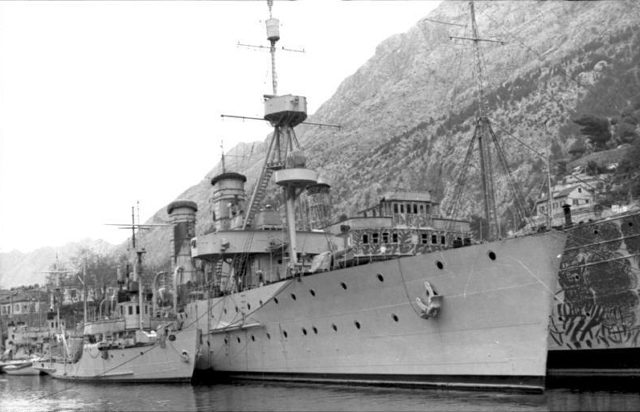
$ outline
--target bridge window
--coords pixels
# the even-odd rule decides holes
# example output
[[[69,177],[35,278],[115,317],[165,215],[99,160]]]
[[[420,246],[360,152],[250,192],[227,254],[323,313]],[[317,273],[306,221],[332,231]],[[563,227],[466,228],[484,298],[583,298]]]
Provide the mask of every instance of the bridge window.
[[[369,238],[368,234],[363,234],[362,237],[362,243],[364,244],[368,244],[369,242]]]

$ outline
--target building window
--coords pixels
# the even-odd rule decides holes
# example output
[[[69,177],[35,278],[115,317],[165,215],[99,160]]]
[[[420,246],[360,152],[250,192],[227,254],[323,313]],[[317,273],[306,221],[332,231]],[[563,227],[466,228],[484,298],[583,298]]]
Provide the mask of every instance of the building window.
[[[377,232],[372,234],[372,243],[376,244],[379,243],[379,232],[378,234]]]
[[[578,188],[578,193],[582,193],[582,189],[580,188]]]
[[[432,244],[436,244],[437,242],[437,236],[434,234],[432,234],[431,238],[431,242]]]
[[[406,205],[406,209],[407,213],[411,213],[411,204],[407,203]]]
[[[393,206],[393,211],[394,213],[398,213],[398,204],[394,203]]]
[[[413,213],[416,214],[418,213],[418,206],[417,204],[413,204]]]
[[[382,235],[382,243],[389,243],[389,233],[385,232],[383,232]]]
[[[362,237],[362,242],[363,244],[367,244],[369,243],[369,239],[368,234],[363,234]]]
[[[441,236],[441,244],[444,244],[442,245],[446,244],[446,240],[445,236]]]
[[[140,309],[139,305],[136,305],[136,314],[140,314]]]
[[[396,232],[392,233],[392,243],[398,243],[398,233],[394,233]]]
[[[419,206],[420,213],[424,213],[424,206],[425,205],[421,204]]]
[[[404,204],[400,204],[400,213],[404,213]]]
[[[573,199],[572,202],[573,205],[579,205],[579,200],[577,199]]]
[[[421,243],[423,244],[427,244],[428,242],[428,234],[426,233],[422,233],[421,236]]]
[[[588,204],[589,203],[589,199],[585,199],[585,204]]]
[[[128,306],[128,314],[131,315],[133,314],[133,310],[132,306]]]

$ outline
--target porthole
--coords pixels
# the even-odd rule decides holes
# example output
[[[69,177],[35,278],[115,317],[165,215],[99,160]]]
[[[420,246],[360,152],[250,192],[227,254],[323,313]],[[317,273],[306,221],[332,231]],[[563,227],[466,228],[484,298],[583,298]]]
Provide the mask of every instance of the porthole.
[[[377,277],[380,282],[383,282],[384,280],[384,278],[382,274],[380,272],[379,274],[378,272]]]
[[[337,326],[334,324],[332,324],[332,326],[333,330],[337,332]]]
[[[491,251],[489,251],[488,256],[491,260],[496,260],[496,256],[495,252]]]
[[[314,290],[312,289],[309,290],[309,291],[312,296],[316,296],[316,294]]]
[[[291,292],[291,297],[295,302],[296,298],[296,295],[292,293]]]
[[[288,336],[288,332],[287,334],[286,330],[283,330],[283,335],[286,339]]]
[[[340,284],[343,289],[345,290],[347,289],[347,285],[343,282],[340,283]]]
[[[274,301],[277,305],[279,302],[277,298],[274,298]]]
[[[316,327],[314,326],[313,325],[312,329],[314,333],[314,334],[318,334],[318,331]]]
[[[436,264],[437,268],[442,270],[444,268],[444,264],[440,261],[436,261]]]
[[[354,323],[357,329],[360,329],[361,328],[361,324],[357,321],[354,322]]]
[[[302,328],[302,332],[304,336],[305,335],[306,337],[307,333],[307,330],[304,328]]]
[[[396,322],[400,321],[399,320],[398,316],[396,314],[392,314],[392,319]]]

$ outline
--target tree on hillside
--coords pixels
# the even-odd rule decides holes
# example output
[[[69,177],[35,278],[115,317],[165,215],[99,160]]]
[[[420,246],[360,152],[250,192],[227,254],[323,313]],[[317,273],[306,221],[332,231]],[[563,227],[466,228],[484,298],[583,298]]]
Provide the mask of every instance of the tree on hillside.
[[[628,119],[624,119],[616,125],[616,140],[620,143],[631,143],[639,137],[638,133],[636,129],[637,122],[636,124],[626,121]]]
[[[638,138],[633,141],[631,148],[626,152],[625,156],[616,170],[616,180],[620,183],[627,187],[630,194],[635,197],[640,195],[640,138]]]
[[[587,149],[584,138],[579,138],[569,147],[568,152],[572,156],[572,160],[580,157],[586,152]]]
[[[582,127],[581,132],[591,143],[596,151],[607,149],[607,143],[611,138],[611,134],[609,130],[609,122],[607,119],[590,115],[585,115],[572,121]]]

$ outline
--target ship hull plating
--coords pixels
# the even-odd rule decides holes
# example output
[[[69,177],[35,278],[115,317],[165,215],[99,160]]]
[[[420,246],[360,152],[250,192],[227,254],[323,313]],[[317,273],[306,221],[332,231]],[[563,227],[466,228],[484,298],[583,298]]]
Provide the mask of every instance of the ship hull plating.
[[[462,388],[486,388],[543,390],[546,367],[548,324],[555,281],[565,237],[557,233],[548,233],[363,265],[291,279],[227,296],[197,301],[186,306],[190,319],[196,318],[205,338],[199,356],[198,367],[226,376],[240,378],[406,386],[442,386]],[[426,318],[415,298],[428,301],[426,281],[442,299],[441,309],[437,317]]]
[[[104,350],[99,350],[95,347],[83,347],[80,359],[76,362],[35,362],[33,366],[57,379],[78,381],[155,383],[160,382],[189,382],[193,374],[197,349],[197,329],[188,329],[176,332],[163,345],[159,342],[150,345],[121,348],[116,347]]]
[[[640,362],[637,357],[640,352],[640,299],[637,294],[640,281],[640,214],[634,212],[575,226],[566,230],[568,237],[555,290],[557,298],[553,305],[550,324],[548,373],[550,377],[564,378],[619,377],[640,377]]]

